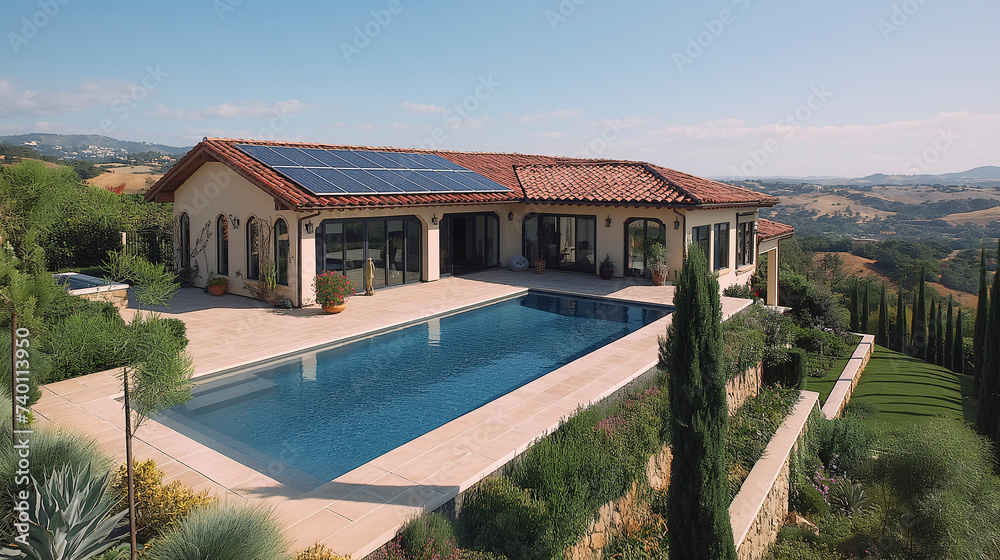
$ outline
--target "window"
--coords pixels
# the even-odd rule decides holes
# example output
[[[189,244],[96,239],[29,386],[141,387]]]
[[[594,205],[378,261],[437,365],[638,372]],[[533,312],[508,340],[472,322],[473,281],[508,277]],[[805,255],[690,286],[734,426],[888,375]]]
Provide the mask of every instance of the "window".
[[[707,260],[710,256],[709,236],[711,227],[707,225],[692,228],[692,243],[701,249]]]
[[[229,258],[228,254],[229,248],[229,229],[228,222],[225,216],[220,215],[217,220],[217,271],[218,275],[225,276],[229,274],[228,262]]]
[[[666,230],[664,225],[660,220],[640,218],[633,218],[626,221],[625,225],[626,229],[626,259],[624,275],[629,276],[642,277],[648,275],[648,252],[650,247],[657,243],[666,246]]]
[[[246,222],[247,234],[247,279],[255,280],[259,279],[260,267],[260,246],[259,223],[254,217],[249,217]]]
[[[596,273],[596,216],[585,216],[537,214],[527,216],[523,223],[523,254],[530,259],[546,259],[548,267],[555,269],[572,270],[582,272]]]
[[[364,269],[367,259],[371,258],[376,269],[372,284],[376,288],[420,281],[422,276],[421,225],[419,220],[411,215],[398,217],[325,220],[320,224],[316,239],[316,274],[328,271],[339,272],[355,283],[360,290],[364,290]],[[274,233],[281,239],[277,228]]]
[[[179,265],[181,269],[186,269],[190,268],[191,264],[190,260],[191,256],[190,243],[190,220],[187,213],[181,213],[179,221],[179,233],[180,241],[179,250],[180,252]]]
[[[287,224],[283,218],[279,218],[275,221],[274,230],[274,244],[276,271],[276,280],[278,284],[288,285],[288,267],[290,251],[290,244],[289,233]]]
[[[714,269],[717,270],[729,267],[729,222],[719,223],[714,225]]]
[[[737,266],[749,265],[754,263],[754,255],[755,249],[754,242],[755,222],[752,217],[748,218],[746,222],[742,220],[745,218],[739,217],[737,227],[737,251],[736,262]]]

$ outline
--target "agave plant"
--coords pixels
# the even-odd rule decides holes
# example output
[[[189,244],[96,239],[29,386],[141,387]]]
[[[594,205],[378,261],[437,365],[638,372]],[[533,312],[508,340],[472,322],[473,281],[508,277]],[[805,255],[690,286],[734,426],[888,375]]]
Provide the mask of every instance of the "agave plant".
[[[117,540],[110,538],[110,533],[127,512],[111,514],[116,501],[106,495],[108,476],[92,477],[89,463],[77,468],[65,467],[55,471],[43,484],[32,478],[35,491],[29,503],[30,508],[27,545],[20,544],[17,548],[31,560],[84,560],[94,557],[114,545]]]
[[[846,515],[850,515],[854,513],[862,511],[871,507],[871,499],[866,493],[863,484],[852,482],[848,477],[844,476],[831,486],[828,496],[828,503],[841,511]]]

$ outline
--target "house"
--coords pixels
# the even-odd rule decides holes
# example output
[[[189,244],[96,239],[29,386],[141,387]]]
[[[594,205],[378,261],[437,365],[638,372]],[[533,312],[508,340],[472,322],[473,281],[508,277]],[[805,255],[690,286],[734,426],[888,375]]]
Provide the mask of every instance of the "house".
[[[687,243],[703,248],[723,287],[749,282],[761,253],[776,264],[778,242],[794,233],[790,226],[758,218],[758,208],[774,206],[775,197],[643,162],[530,155],[331,145],[269,141],[206,138],[174,165],[146,194],[147,201],[174,202],[176,265],[192,271],[194,285],[203,285],[211,275],[230,278],[228,292],[246,295],[244,285],[272,273],[282,294],[299,306],[313,302],[312,279],[323,271],[338,270],[362,286],[364,262],[371,257],[376,267],[375,288],[438,280],[442,277],[509,265],[512,257],[545,258],[548,268],[597,275],[599,262],[608,254],[617,264],[616,277],[648,275],[646,248],[660,242],[666,249],[670,280],[675,279]],[[776,303],[777,266],[769,266],[769,303]]]

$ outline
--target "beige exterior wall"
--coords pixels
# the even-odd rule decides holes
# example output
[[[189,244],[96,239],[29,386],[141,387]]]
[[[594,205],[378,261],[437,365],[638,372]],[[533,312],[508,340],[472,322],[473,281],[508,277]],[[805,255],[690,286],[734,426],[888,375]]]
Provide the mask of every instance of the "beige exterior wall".
[[[422,281],[439,280],[440,242],[438,225],[432,222],[452,213],[494,212],[500,220],[500,265],[506,267],[512,257],[522,253],[522,223],[527,215],[537,213],[591,216],[597,218],[595,259],[598,263],[609,253],[617,264],[616,276],[622,277],[626,262],[626,221],[636,218],[658,219],[665,225],[667,240],[668,280],[675,280],[682,263],[684,246],[691,241],[692,227],[729,222],[729,267],[719,271],[720,287],[749,282],[757,263],[735,269],[737,213],[756,209],[677,210],[658,208],[523,204],[519,203],[421,207],[310,211],[300,212],[274,210],[276,203],[272,197],[221,163],[211,162],[203,165],[174,194],[174,215],[187,212],[190,218],[192,248],[198,239],[204,225],[209,222],[211,235],[206,250],[194,259],[198,267],[195,285],[203,286],[211,271],[216,271],[217,253],[215,221],[220,214],[239,218],[239,227],[231,229],[229,245],[229,293],[248,295],[244,287],[247,264],[246,220],[252,215],[273,222],[279,217],[284,218],[289,228],[291,250],[288,286],[281,290],[283,296],[291,298],[298,306],[313,303],[312,286],[316,268],[315,237],[323,220],[391,216],[416,216],[422,224]],[[307,233],[305,225],[312,223],[312,233]],[[610,227],[605,225],[608,218],[612,220]]]

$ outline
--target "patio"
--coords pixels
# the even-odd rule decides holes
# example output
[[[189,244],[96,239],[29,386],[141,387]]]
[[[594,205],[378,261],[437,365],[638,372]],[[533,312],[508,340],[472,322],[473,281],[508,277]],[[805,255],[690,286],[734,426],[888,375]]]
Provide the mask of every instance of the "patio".
[[[308,493],[302,493],[151,420],[139,430],[134,445],[137,460],[153,459],[169,478],[225,498],[261,500],[276,509],[297,549],[322,541],[338,553],[361,559],[392,537],[403,521],[422,511],[437,508],[526,449],[537,438],[551,431],[577,408],[597,402],[657,366],[659,337],[671,320],[670,315],[416,439]],[[170,307],[159,312],[185,321],[197,378],[267,359],[293,354],[336,340],[359,337],[516,295],[530,288],[656,304],[672,304],[674,287],[656,287],[621,279],[602,281],[595,276],[550,271],[543,275],[497,270],[380,291],[373,297],[358,296],[350,299],[347,310],[336,316],[325,315],[317,306],[291,310],[272,309],[248,298],[230,295],[213,297],[197,289],[181,290]],[[34,410],[37,418],[89,433],[118,461],[124,461],[123,426],[120,384],[113,370],[47,385]],[[725,318],[750,304],[747,300],[722,297]]]

